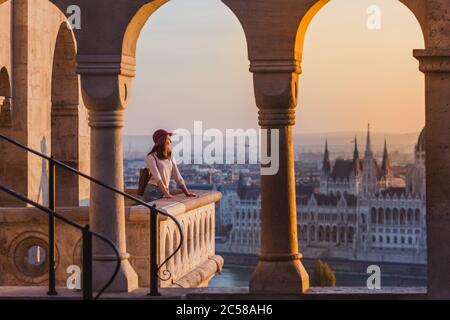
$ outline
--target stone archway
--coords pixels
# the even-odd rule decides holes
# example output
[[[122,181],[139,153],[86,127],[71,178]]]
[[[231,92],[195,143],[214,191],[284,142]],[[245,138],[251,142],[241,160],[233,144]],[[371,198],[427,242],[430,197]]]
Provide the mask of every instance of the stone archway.
[[[12,121],[11,114],[11,98],[12,94],[11,89],[11,82],[9,73],[6,67],[2,67],[0,70],[0,132],[3,134],[9,135],[11,130]],[[7,142],[0,138],[0,175],[4,184],[14,182],[14,173],[11,172],[11,160],[14,159],[14,151]],[[0,195],[0,206],[11,206],[20,205],[17,201],[8,195],[2,192]]]
[[[304,293],[309,287],[309,278],[301,263],[298,247],[295,196],[295,187],[292,127],[295,122],[295,109],[297,105],[298,77],[300,73],[301,46],[306,28],[314,15],[328,0],[223,0],[238,18],[246,34],[251,71],[254,77],[255,97],[262,129],[279,129],[280,154],[279,170],[276,174],[262,177],[261,188],[261,253],[257,268],[250,282],[250,290],[255,293]],[[136,39],[142,25],[141,21],[166,1],[116,1],[113,8],[108,0],[89,1],[81,0],[51,0],[63,10],[69,4],[85,4],[83,28],[76,32],[78,47],[78,71],[81,75],[83,97],[90,114],[92,154],[92,174],[109,184],[123,188],[123,179],[121,129],[123,125],[123,110],[128,102],[135,65],[133,50],[124,49],[124,44],[130,44],[127,48],[133,48],[133,41],[124,41],[126,33],[135,35],[130,37]],[[450,191],[450,166],[448,162],[450,155],[450,117],[442,101],[450,101],[450,34],[449,3],[442,0],[402,0],[414,12],[424,30],[427,50],[414,51],[420,62],[420,70],[426,74],[427,162],[427,205],[429,288],[429,297],[448,297],[450,285],[449,265],[442,262],[449,261],[450,253],[444,246],[450,230],[450,200],[447,195]],[[93,188],[91,200],[95,202],[91,207],[91,225],[118,244],[121,252],[125,253],[124,203],[122,198],[104,192],[99,188]],[[122,276],[130,279],[130,269],[123,265]],[[106,211],[110,224],[101,225]],[[134,24],[133,33],[127,33],[127,28]],[[97,18],[101,12],[103,19]],[[274,184],[278,190],[273,191]]]
[[[12,95],[11,88],[10,78],[8,70],[4,67],[0,69],[0,128],[9,128],[11,125],[11,99]]]
[[[72,167],[85,173],[89,173],[89,143],[89,128],[87,122],[87,111],[82,104],[79,87],[79,77],[76,71],[76,46],[70,26],[65,22],[60,26],[54,51],[51,90],[51,145],[52,155],[57,159]],[[87,201],[89,194],[89,181],[61,168],[56,167],[56,206],[79,206],[82,201]]]

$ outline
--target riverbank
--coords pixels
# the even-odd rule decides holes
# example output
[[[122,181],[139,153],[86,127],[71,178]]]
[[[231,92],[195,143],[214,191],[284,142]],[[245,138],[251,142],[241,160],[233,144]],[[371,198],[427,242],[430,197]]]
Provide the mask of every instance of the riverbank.
[[[336,274],[337,286],[365,287],[368,277],[367,268],[372,265],[376,265],[380,267],[381,271],[381,278],[382,286],[397,287],[423,287],[427,285],[426,270],[426,265],[401,264],[391,263],[382,263],[358,261],[322,259],[327,262]],[[222,275],[216,276],[212,281],[210,285],[215,286],[231,287],[236,286],[240,287],[244,286],[248,286],[248,282],[259,258],[255,255],[234,254],[226,253],[217,253],[224,258],[225,263]],[[302,259],[302,262],[309,274],[312,274],[316,259]]]

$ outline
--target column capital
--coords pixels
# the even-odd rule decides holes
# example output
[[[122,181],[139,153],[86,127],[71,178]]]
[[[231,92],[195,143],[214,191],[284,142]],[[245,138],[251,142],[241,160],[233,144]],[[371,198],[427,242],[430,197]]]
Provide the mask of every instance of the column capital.
[[[135,70],[136,62],[136,58],[124,55],[116,55],[86,54],[82,54],[77,56],[77,73],[81,75],[109,76],[114,75],[120,75],[133,78],[136,74]]]
[[[298,60],[251,60],[250,70],[253,74],[255,98],[259,111],[259,124],[263,127],[270,127],[291,126],[295,125],[295,109],[297,105],[298,85],[298,76],[301,72],[300,63]]]
[[[425,50],[414,50],[414,57],[419,60],[420,64],[419,69],[424,73],[450,73],[450,49],[427,49]]]
[[[124,109],[128,103],[131,91],[131,84],[132,80],[135,75],[135,58],[123,55],[77,55],[77,73],[80,74],[81,87],[84,101],[86,106],[89,110],[115,110]]]
[[[89,110],[89,114],[88,118],[89,124],[91,128],[122,128],[124,125],[124,110],[98,110],[92,109],[94,110]]]
[[[250,72],[255,73],[290,73],[301,74],[301,64],[299,60],[294,60],[290,59],[282,60],[277,59],[271,60],[267,60],[253,59],[250,63]]]

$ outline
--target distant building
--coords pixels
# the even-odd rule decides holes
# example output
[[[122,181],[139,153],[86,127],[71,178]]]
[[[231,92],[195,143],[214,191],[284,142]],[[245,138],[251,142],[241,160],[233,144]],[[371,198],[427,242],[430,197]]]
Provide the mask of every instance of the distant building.
[[[221,202],[221,206],[218,212],[218,216],[229,217],[231,229],[228,236],[228,242],[217,247],[217,250],[221,252],[227,252],[247,254],[258,254],[260,250],[261,224],[260,216],[261,206],[261,202],[260,187],[248,183],[243,175],[241,175],[238,184],[233,188],[228,188],[223,194],[223,198]],[[319,188],[313,183],[310,184],[297,186],[297,201],[300,201],[300,199],[309,198],[312,193],[318,192]]]
[[[327,142],[325,147],[319,195],[315,194],[308,199],[303,199],[298,207],[298,218],[300,241],[303,255],[307,257],[329,257],[360,260],[393,262],[426,263],[425,190],[425,130],[421,133],[415,148],[415,164],[408,173],[406,187],[396,187],[386,141],[382,161],[379,166],[373,154],[369,129],[368,131],[364,158],[360,160],[356,138],[353,159],[350,160],[337,159],[332,168],[330,160]]]
[[[416,163],[408,170],[406,187],[398,187],[396,183],[386,141],[380,166],[376,160],[372,150],[370,131],[368,129],[364,159],[359,158],[358,144],[355,138],[353,159],[337,159],[331,164],[328,146],[326,142],[320,181],[317,185],[311,178],[310,183],[297,185],[297,201],[299,242],[303,256],[314,258],[320,257],[385,262],[426,263],[425,188],[425,161],[424,130],[420,135],[415,151]],[[259,187],[249,184],[241,173],[238,184],[222,186],[223,199],[218,210],[218,218],[231,229],[228,236],[228,242],[220,245],[219,251],[247,254],[258,254],[260,246],[260,216],[261,200]]]

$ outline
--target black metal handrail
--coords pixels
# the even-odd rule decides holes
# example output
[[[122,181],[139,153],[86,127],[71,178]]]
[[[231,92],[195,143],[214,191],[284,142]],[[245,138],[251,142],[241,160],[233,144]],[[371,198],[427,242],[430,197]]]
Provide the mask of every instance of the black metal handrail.
[[[158,284],[159,272],[163,266],[167,264],[180,250],[184,242],[184,236],[180,222],[173,216],[166,212],[156,207],[156,205],[150,205],[142,200],[92,177],[71,167],[64,163],[31,148],[0,133],[0,137],[10,143],[18,147],[49,161],[50,167],[50,172],[49,177],[54,176],[54,171],[55,165],[86,179],[115,193],[123,196],[128,199],[133,201],[149,209],[150,211],[150,291],[149,295],[154,296],[159,295],[158,290]],[[157,216],[159,214],[165,216],[172,220],[175,223],[180,234],[180,241],[178,246],[159,266],[157,261],[158,257],[157,253],[158,249],[157,242],[158,237]],[[50,200],[54,202],[54,180],[53,183],[53,188],[50,188],[51,195]],[[50,230],[54,229],[54,222],[49,221],[49,228]],[[161,280],[169,280],[171,275],[169,270],[164,271],[169,274],[169,278],[163,279]],[[50,287],[49,294],[52,294],[52,290]]]
[[[83,298],[87,300],[92,300],[92,254],[92,236],[96,237],[104,242],[112,248],[116,257],[116,266],[112,276],[97,294],[94,299],[97,300],[107,288],[111,285],[118,273],[120,268],[120,254],[116,245],[111,241],[102,235],[90,230],[89,225],[83,226],[77,223],[34,201],[1,184],[0,185],[0,190],[1,190],[18,199],[33,206],[46,213],[50,216],[59,220],[77,229],[82,231],[83,239],[83,257],[82,261],[83,267],[82,281],[83,285]]]

